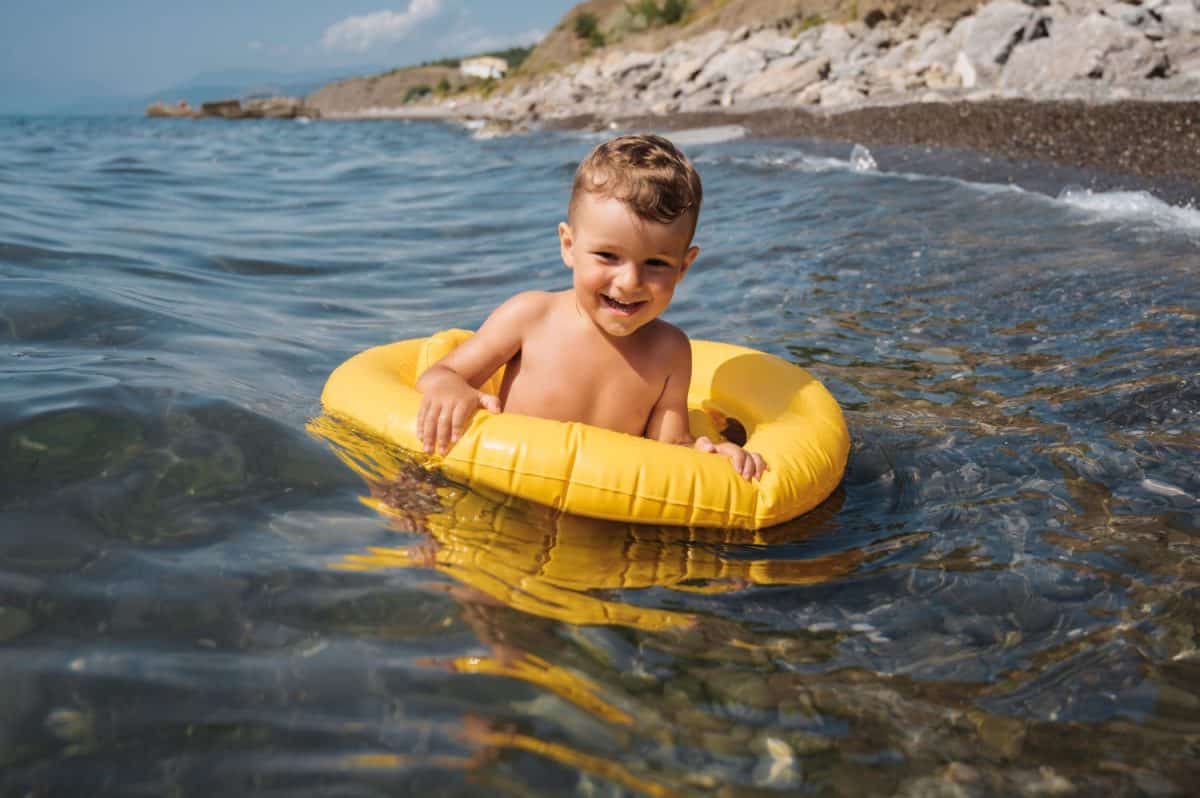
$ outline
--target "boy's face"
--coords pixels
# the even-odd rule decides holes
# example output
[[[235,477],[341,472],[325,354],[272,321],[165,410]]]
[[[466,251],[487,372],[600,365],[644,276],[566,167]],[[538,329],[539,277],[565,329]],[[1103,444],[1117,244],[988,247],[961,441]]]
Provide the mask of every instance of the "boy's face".
[[[641,219],[621,200],[585,193],[576,198],[570,223],[560,223],[559,232],[563,262],[574,271],[574,289],[578,306],[604,333],[619,337],[628,336],[660,315],[670,303],[675,288],[699,253],[698,247],[689,246],[693,227],[690,215],[665,223]]]

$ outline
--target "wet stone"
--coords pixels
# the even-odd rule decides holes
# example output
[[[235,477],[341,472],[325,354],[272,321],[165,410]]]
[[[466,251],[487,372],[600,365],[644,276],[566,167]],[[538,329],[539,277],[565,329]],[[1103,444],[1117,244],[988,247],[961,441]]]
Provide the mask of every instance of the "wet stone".
[[[722,731],[707,731],[700,734],[701,745],[706,751],[723,756],[742,756],[746,754],[747,742],[745,736],[739,736]]]
[[[5,642],[13,640],[30,631],[34,626],[32,615],[24,609],[0,606],[0,642]]]
[[[976,710],[972,710],[967,713],[984,743],[1007,758],[1014,759],[1020,755],[1026,733],[1026,725],[1021,721]]]
[[[754,708],[760,711],[773,708],[775,701],[768,684],[761,676],[754,674],[740,674],[734,679],[728,673],[716,672],[707,685],[714,701],[723,704],[738,704]]]

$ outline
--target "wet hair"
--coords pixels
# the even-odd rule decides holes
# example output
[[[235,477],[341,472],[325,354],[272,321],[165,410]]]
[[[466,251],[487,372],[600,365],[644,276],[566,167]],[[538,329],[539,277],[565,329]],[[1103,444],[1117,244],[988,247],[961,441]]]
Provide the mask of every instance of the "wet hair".
[[[579,197],[585,193],[616,199],[624,203],[640,218],[661,223],[669,223],[690,214],[693,234],[702,200],[702,187],[699,175],[687,157],[665,138],[651,134],[617,136],[597,146],[579,165],[575,174],[568,210],[568,219],[572,217]]]

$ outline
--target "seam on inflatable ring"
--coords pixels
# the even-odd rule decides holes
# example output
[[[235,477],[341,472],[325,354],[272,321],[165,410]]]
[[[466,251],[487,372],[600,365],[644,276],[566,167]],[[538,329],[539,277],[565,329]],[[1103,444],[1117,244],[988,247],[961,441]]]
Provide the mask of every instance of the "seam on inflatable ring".
[[[564,485],[573,484],[585,488],[610,494],[628,496],[643,500],[653,500],[668,506],[685,508],[692,507],[718,514],[724,514],[726,518],[744,518],[757,520],[755,515],[731,511],[729,506],[719,507],[708,505],[699,505],[693,501],[687,502],[643,495],[560,476],[550,476],[489,464],[481,467],[500,472],[509,476],[518,475],[555,482]],[[477,461],[473,463],[474,470],[468,469],[457,470],[461,473],[479,473],[480,465]],[[453,457],[453,462],[472,465],[472,461]],[[527,499],[536,504],[545,504],[532,499]],[[695,491],[695,480],[692,480],[692,490]],[[448,462],[452,459],[443,457],[443,462]]]

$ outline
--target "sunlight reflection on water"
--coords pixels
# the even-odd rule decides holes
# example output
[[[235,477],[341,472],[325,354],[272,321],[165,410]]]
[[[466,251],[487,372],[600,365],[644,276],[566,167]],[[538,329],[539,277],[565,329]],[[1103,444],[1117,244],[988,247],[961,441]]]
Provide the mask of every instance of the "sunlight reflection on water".
[[[693,335],[752,346],[792,360],[824,380],[844,406],[855,443],[843,488],[811,515],[758,534],[620,525],[552,515],[532,505],[470,492],[415,468],[405,455],[335,425],[307,433],[325,376],[349,355],[374,344],[479,322],[498,301],[519,290],[567,285],[554,237],[573,167],[592,139],[549,135],[475,142],[468,132],[429,124],[160,123],[142,120],[0,120],[0,606],[0,786],[18,792],[230,790],[489,795],[927,794],[951,783],[982,794],[1179,792],[1196,774],[1196,670],[1199,359],[1196,213],[1123,194],[1046,196],[956,180],[890,173],[885,152],[873,172],[790,143],[700,139],[689,147],[706,181],[699,258],[667,316]]]

